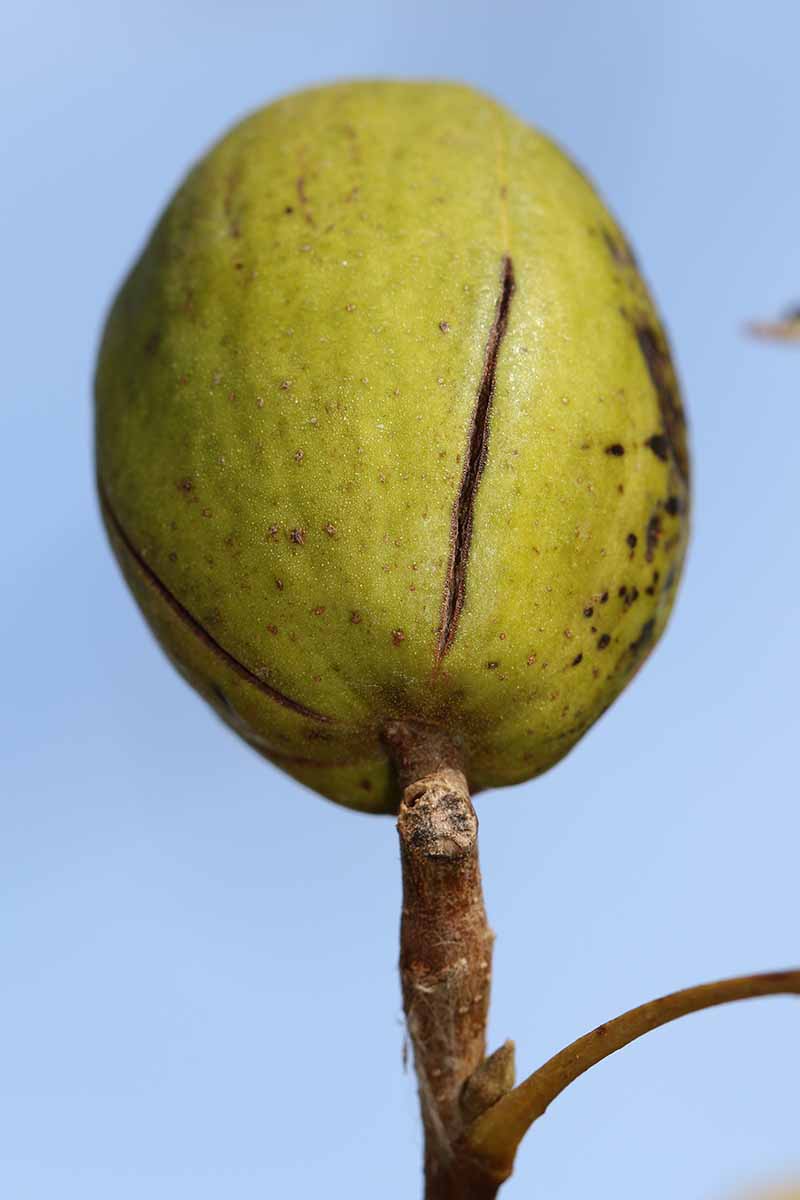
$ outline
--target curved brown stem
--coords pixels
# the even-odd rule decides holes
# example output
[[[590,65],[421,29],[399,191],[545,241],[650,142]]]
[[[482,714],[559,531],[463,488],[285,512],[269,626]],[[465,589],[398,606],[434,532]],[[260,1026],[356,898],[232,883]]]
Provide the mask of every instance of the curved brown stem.
[[[642,1005],[599,1027],[562,1050],[519,1085],[501,1098],[473,1122],[465,1136],[466,1150],[500,1181],[511,1174],[517,1149],[525,1133],[560,1093],[589,1068],[651,1030],[683,1016],[720,1004],[763,996],[782,994],[800,994],[800,973],[799,969],[780,972],[734,978],[682,990]]]
[[[493,936],[486,921],[478,859],[477,822],[457,748],[444,734],[407,722],[395,722],[384,732],[403,790],[398,819],[403,883],[400,968],[405,1016],[414,1056],[425,1136],[425,1200],[494,1200],[501,1185],[512,1173],[516,1152],[525,1133],[561,1092],[592,1066],[653,1029],[691,1013],[724,1003],[775,994],[800,994],[800,969],[734,978],[681,990],[644,1004],[599,1027],[559,1052],[518,1086],[513,1088],[513,1044],[507,1043],[487,1059],[485,1053]]]

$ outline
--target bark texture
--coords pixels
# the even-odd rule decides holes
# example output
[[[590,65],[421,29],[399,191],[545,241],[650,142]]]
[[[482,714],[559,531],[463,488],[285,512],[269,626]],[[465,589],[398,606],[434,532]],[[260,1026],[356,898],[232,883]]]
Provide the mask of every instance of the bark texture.
[[[485,1060],[493,935],[489,928],[483,900],[477,842],[478,824],[455,747],[443,737],[423,738],[406,726],[393,728],[391,740],[404,789],[398,817],[403,886],[400,965],[404,1009],[414,1056],[425,1136],[426,1200],[483,1200],[495,1194],[497,1185],[486,1191],[480,1164],[465,1160],[462,1137],[469,1119],[460,1104],[465,1085]]]
[[[494,1200],[502,1183],[512,1174],[517,1149],[526,1132],[560,1093],[589,1068],[654,1028],[703,1008],[759,996],[800,993],[800,969],[725,980],[679,991],[634,1009],[573,1042],[515,1088],[513,1043],[507,1042],[487,1058],[485,1054],[493,937],[486,920],[478,857],[477,822],[457,746],[443,734],[408,722],[395,722],[384,733],[394,758],[402,794],[398,817],[403,887],[400,966],[404,1009],[414,1056],[425,1137],[425,1200]]]

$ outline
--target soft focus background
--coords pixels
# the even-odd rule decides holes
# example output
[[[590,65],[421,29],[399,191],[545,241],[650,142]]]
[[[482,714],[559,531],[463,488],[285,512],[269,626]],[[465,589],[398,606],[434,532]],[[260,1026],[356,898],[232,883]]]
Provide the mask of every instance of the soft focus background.
[[[413,1077],[403,1073],[401,1012],[395,967],[400,882],[393,822],[338,810],[295,785],[238,743],[166,665],[124,589],[102,535],[93,495],[90,392],[93,358],[106,305],[172,188],[192,160],[236,117],[287,90],[345,75],[449,76],[475,83],[557,137],[592,175],[631,235],[672,332],[691,414],[697,485],[695,531],[686,582],[668,635],[634,685],[564,764],[536,783],[479,797],[485,886],[497,942],[492,1041],[513,1035],[526,1071],[594,1024],[659,993],[713,977],[798,963],[797,687],[800,665],[797,505],[800,350],[748,340],[742,324],[800,299],[797,4],[714,0],[507,2],[172,0],[31,0],[6,7],[0,28],[3,393],[0,510],[3,522],[0,873],[0,1192],[7,1200],[196,1200],[378,1196],[406,1200],[418,1194],[420,1142]],[[526,1142],[506,1197],[719,1200],[755,1183],[800,1173],[797,1084],[800,1073],[800,1004],[776,998],[717,1010],[660,1031],[597,1068],[560,1099]]]

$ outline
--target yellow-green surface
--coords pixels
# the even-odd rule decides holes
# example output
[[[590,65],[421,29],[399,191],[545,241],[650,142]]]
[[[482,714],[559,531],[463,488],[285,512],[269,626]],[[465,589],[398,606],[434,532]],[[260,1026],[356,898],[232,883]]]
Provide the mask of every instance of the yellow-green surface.
[[[351,83],[290,96],[242,121],[191,173],[174,198],[115,302],[103,339],[96,380],[99,482],[112,543],[145,616],[179,668],[241,735],[300,780],[348,806],[383,812],[397,801],[380,734],[388,719],[406,717],[448,727],[462,742],[473,789],[527,780],[560,759],[616,696],[660,635],[670,609],[686,543],[687,466],[680,406],[660,325],[621,233],[585,178],[552,143],[486,97],[450,84]],[[485,468],[477,486],[463,610],[450,649],[436,662],[455,509],[506,258],[512,260],[515,286],[497,359]]]

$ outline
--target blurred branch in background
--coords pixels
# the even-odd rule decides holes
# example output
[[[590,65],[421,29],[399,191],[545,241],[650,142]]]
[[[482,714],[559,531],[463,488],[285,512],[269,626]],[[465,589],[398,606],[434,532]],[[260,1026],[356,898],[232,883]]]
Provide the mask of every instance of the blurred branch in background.
[[[767,340],[773,340],[789,342],[800,342],[800,305],[796,305],[786,311],[782,317],[773,321],[753,321],[748,324],[747,330],[751,335]]]
[[[750,1190],[737,1196],[734,1200],[800,1200],[800,1180],[793,1183],[788,1182],[781,1185],[774,1185],[766,1190]]]

